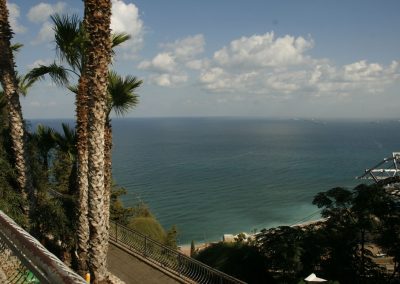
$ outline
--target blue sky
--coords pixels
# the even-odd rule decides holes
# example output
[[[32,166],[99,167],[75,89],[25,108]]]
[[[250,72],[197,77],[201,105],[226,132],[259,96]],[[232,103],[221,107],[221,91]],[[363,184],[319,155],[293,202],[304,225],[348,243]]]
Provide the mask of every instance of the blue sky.
[[[227,0],[209,1],[179,0],[127,1],[113,0],[113,12],[112,29],[119,32],[124,31],[132,35],[132,40],[118,50],[112,68],[122,75],[132,74],[144,80],[144,85],[138,91],[141,104],[127,116],[137,117],[172,116],[252,116],[294,118],[398,118],[400,75],[400,16],[400,1],[353,1],[323,0],[295,1]],[[12,26],[15,32],[15,41],[23,43],[24,47],[16,58],[18,71],[23,73],[35,66],[52,62],[55,56],[51,21],[49,17],[53,12],[82,14],[83,1],[8,1]],[[22,99],[25,118],[72,118],[74,114],[74,96],[64,89],[55,86],[49,81],[42,81],[32,88],[27,97]]]

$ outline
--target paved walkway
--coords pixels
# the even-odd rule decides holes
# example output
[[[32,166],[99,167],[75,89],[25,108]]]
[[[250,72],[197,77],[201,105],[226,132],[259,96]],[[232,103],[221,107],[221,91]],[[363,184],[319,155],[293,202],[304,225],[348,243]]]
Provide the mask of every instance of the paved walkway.
[[[133,283],[144,284],[175,284],[180,283],[162,272],[154,268],[150,265],[142,261],[134,256],[127,253],[119,248],[115,246],[110,243],[109,247],[108,256],[108,268],[110,272],[111,272],[127,284]]]

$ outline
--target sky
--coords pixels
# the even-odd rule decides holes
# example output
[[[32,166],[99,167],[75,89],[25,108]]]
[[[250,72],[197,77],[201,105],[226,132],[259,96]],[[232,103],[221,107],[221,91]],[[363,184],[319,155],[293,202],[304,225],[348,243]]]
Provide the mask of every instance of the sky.
[[[126,32],[133,38],[117,49],[111,68],[123,76],[132,75],[144,81],[143,86],[136,91],[140,98],[140,104],[129,113],[127,117],[185,117],[230,116],[281,118],[310,118],[323,119],[340,118],[399,119],[400,93],[400,1],[396,0],[273,0],[137,0],[113,0],[111,29],[115,32]],[[56,57],[51,17],[53,13],[82,15],[84,1],[36,1],[15,0],[7,2],[10,13],[10,23],[15,34],[14,41],[25,45],[16,56],[17,71],[22,74],[36,66],[52,63]],[[50,80],[43,80],[32,87],[26,97],[21,99],[24,118],[74,118],[74,95],[64,88],[55,86]]]

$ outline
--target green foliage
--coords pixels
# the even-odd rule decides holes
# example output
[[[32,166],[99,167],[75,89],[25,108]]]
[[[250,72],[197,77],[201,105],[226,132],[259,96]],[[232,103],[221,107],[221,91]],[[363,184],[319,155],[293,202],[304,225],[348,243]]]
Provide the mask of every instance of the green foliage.
[[[124,78],[120,76],[116,73],[114,71],[110,71],[108,77],[109,81],[108,88],[109,97],[108,98],[108,117],[112,109],[117,115],[121,116],[137,105],[139,101],[138,96],[134,91],[142,85],[143,81],[139,80],[135,77],[129,75]]]
[[[266,269],[265,262],[262,254],[258,251],[257,247],[240,242],[235,242],[233,243],[216,243],[201,251],[196,255],[196,259],[212,267],[249,283],[273,283],[275,282]]]
[[[246,235],[244,233],[240,233],[235,237],[235,241],[238,242],[245,242],[246,240]]]
[[[254,244],[264,256],[265,269],[271,272],[276,280],[280,283],[296,283],[303,279],[312,272],[316,272],[320,277],[343,283],[386,283],[395,279],[399,274],[398,266],[400,237],[400,215],[398,201],[387,194],[385,189],[377,185],[360,185],[351,190],[339,187],[333,188],[325,192],[318,193],[312,202],[320,208],[325,221],[304,227],[280,227],[262,230],[258,235]],[[395,270],[391,275],[387,275],[384,270],[374,262],[372,252],[368,250],[368,243],[378,244],[389,255],[394,257]]]
[[[16,43],[11,45],[11,49],[13,52],[14,53],[19,52],[20,50],[23,46],[24,45],[20,43]]]
[[[117,47],[123,43],[131,38],[131,36],[125,33],[113,33],[111,38],[112,46],[113,50],[112,51],[114,56],[114,48]]]
[[[268,265],[268,268],[277,271],[281,271],[281,280],[290,282],[297,278],[295,277],[302,268],[301,257],[303,250],[302,245],[302,232],[299,228],[284,226],[280,227],[261,230],[260,234],[257,235],[257,241],[261,252],[264,256]]]
[[[176,241],[178,233],[177,227],[174,225],[167,231],[164,242],[165,245],[175,249],[177,249],[177,243]]]
[[[75,192],[75,184],[74,180],[75,172],[74,173],[75,166],[75,162],[71,161],[70,156],[61,150],[57,149],[54,154],[54,158],[52,167],[50,170],[52,178],[52,182],[51,182],[53,189],[60,193],[65,194],[71,193]]]
[[[190,252],[190,257],[191,257],[195,258],[197,253],[196,250],[194,240],[191,241]]]
[[[384,189],[375,185],[360,185],[352,190],[348,190],[343,188],[334,188],[323,193],[319,193],[314,199],[313,203],[323,209],[322,214],[327,220],[320,229],[320,235],[316,242],[323,242],[323,249],[324,255],[321,260],[321,267],[324,271],[329,279],[336,279],[341,282],[350,281],[356,282],[381,281],[383,276],[379,267],[371,260],[372,252],[366,248],[367,239],[372,239],[380,233],[376,230],[379,222],[380,217],[385,210],[386,205],[389,199]]]
[[[34,143],[38,151],[38,157],[44,169],[47,171],[49,167],[49,159],[51,154],[51,150],[55,148],[55,144],[56,144],[54,136],[55,132],[52,128],[39,124],[37,127],[36,132],[32,134],[32,143]]]
[[[77,138],[75,129],[71,128],[68,124],[62,123],[62,125],[63,133],[54,132],[54,139],[59,149],[59,150],[68,155],[68,156],[71,161],[75,162],[77,152],[76,148]]]
[[[22,204],[23,200],[20,195],[20,193],[15,190],[17,187],[16,175],[15,171],[12,166],[11,153],[11,148],[10,146],[11,142],[8,133],[7,125],[2,123],[4,121],[0,120],[0,209],[13,219],[19,224],[25,227],[27,226],[26,221],[22,213],[22,209],[25,204]],[[2,96],[0,93],[0,119],[2,113],[4,113],[1,109],[1,100]]]
[[[120,199],[122,195],[126,194],[126,188],[118,187],[114,185],[111,192],[110,213],[110,219],[120,224],[124,225],[141,233],[155,240],[172,248],[177,248],[176,240],[178,232],[176,226],[172,226],[171,229],[166,232],[156,218],[151,212],[147,205],[141,201],[135,207],[125,207]]]
[[[37,210],[35,210],[34,215],[32,219],[31,230],[33,234],[40,240],[47,242],[51,240],[53,243],[57,243],[57,241],[61,241],[63,246],[68,247],[72,247],[73,243],[74,243],[73,238],[74,234],[72,234],[73,230],[73,220],[69,219],[66,213],[66,207],[62,200],[54,198],[50,198],[42,196],[37,204]],[[48,239],[49,235],[52,238]]]
[[[126,194],[127,192],[125,188],[114,185],[111,190],[110,205],[110,219],[113,221],[123,225],[126,226],[129,224],[129,221],[134,214],[134,208],[124,206],[121,199],[121,196]]]
[[[161,243],[164,243],[166,236],[166,234],[160,223],[153,217],[135,217],[130,220],[128,227],[137,231]]]
[[[19,193],[15,191],[16,186],[17,184],[15,178],[16,178],[15,173],[9,162],[6,154],[3,147],[0,147],[0,209],[13,219],[19,224],[26,226],[25,221],[23,217],[22,210],[22,199]]]
[[[72,69],[76,73],[81,73],[84,67],[83,65],[85,54],[86,45],[88,40],[82,25],[80,18],[76,15],[62,15],[56,14],[50,17],[54,24],[55,39],[57,55],[62,62],[66,62]]]
[[[148,217],[155,218],[153,214],[151,212],[147,205],[141,201],[134,207],[133,208],[133,213],[134,217]]]
[[[45,77],[45,75],[49,75],[54,83],[60,86],[64,86],[68,84],[69,78],[68,69],[60,65],[59,65],[55,62],[53,62],[53,63],[47,66],[43,65],[41,65],[35,68],[28,72],[27,77],[30,80],[43,80]]]

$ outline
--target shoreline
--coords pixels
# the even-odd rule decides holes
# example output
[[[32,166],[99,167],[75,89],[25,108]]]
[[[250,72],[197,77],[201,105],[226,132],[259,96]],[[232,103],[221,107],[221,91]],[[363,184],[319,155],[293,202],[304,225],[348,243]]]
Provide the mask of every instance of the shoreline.
[[[235,241],[234,239],[240,234],[245,234],[247,238],[255,238],[258,233],[253,233],[241,232],[237,234],[223,234],[222,239],[214,241],[206,242],[200,242],[198,243],[194,242],[195,248],[196,251],[200,251],[208,247],[213,244],[222,242],[231,243]],[[302,228],[311,225],[323,222],[327,219],[324,218],[320,218],[318,219],[300,223],[288,226],[291,227],[298,227]],[[190,257],[191,244],[181,244],[183,245],[178,245],[178,249],[176,249],[185,255]],[[229,237],[229,239],[225,240],[223,239],[227,237]]]

